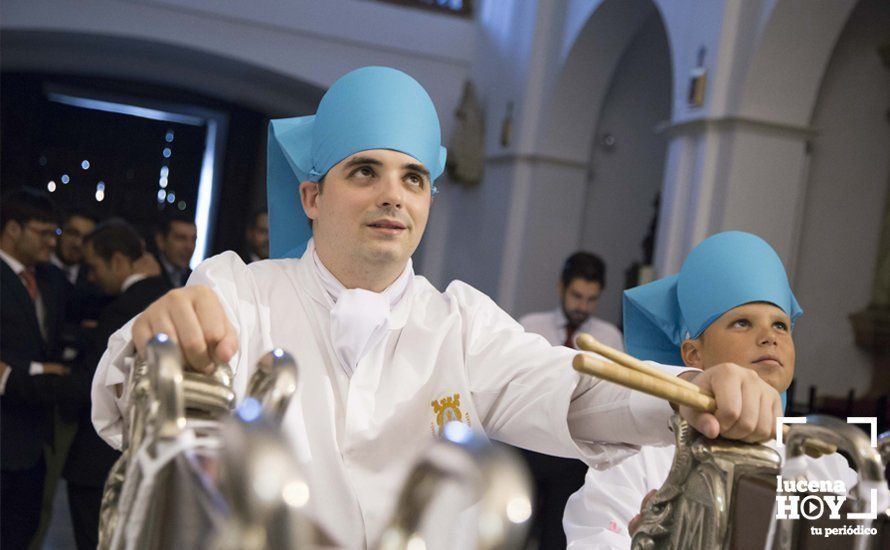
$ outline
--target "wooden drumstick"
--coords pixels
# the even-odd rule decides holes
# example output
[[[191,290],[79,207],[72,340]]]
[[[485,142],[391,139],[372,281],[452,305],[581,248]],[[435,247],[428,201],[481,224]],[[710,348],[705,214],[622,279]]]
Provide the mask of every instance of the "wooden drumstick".
[[[673,384],[667,384],[661,379],[588,355],[582,353],[575,356],[573,360],[573,368],[577,371],[597,377],[617,384],[635,390],[704,412],[713,413],[716,409],[716,401],[713,396],[693,384],[695,391]],[[805,445],[807,454],[814,457],[837,452],[836,446],[819,441],[807,441]],[[790,429],[789,425],[783,425],[783,436],[787,436]]]
[[[581,333],[576,337],[575,341],[580,348],[586,351],[590,351],[605,357],[615,363],[629,368],[655,377],[663,380],[669,383],[683,387],[691,391],[698,392],[698,387],[694,384],[686,380],[677,377],[646,364],[642,361],[628,354],[610,347],[600,342],[590,335],[585,333]]]
[[[688,406],[696,410],[704,412],[713,412],[717,409],[714,397],[702,392],[699,387],[690,383],[693,389],[666,382],[659,377],[657,378],[648,374],[628,368],[582,353],[575,356],[572,367],[577,371],[592,375],[605,380],[682,405]]]

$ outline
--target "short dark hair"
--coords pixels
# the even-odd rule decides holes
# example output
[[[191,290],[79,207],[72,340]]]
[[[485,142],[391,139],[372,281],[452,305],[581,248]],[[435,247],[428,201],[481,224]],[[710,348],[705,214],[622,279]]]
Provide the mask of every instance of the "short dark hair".
[[[192,225],[196,225],[194,218],[184,213],[171,213],[163,216],[160,220],[157,227],[157,232],[166,237],[169,233],[174,222],[180,222]]]
[[[585,280],[599,283],[603,289],[606,283],[605,276],[606,267],[604,261],[597,255],[584,251],[580,251],[571,255],[564,263],[561,275],[561,280],[564,286],[568,287],[572,280],[579,278]]]
[[[62,225],[67,224],[70,219],[74,217],[78,217],[90,220],[95,224],[98,224],[100,219],[96,212],[90,209],[81,207],[75,207],[65,211],[62,220]]]
[[[6,193],[0,200],[0,231],[2,231],[10,221],[14,221],[23,226],[29,221],[34,220],[44,222],[59,223],[59,215],[55,205],[49,196],[44,192],[28,187],[24,187]]]
[[[115,252],[119,252],[134,262],[143,256],[144,250],[142,239],[134,227],[124,220],[119,218],[112,218],[100,224],[89,234],[85,238],[85,243],[91,244],[95,253],[105,261],[109,261]]]

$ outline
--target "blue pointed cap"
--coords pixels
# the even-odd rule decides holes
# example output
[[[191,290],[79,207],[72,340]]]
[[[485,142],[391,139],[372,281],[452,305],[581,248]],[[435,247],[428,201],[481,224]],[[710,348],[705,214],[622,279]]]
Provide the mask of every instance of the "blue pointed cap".
[[[711,236],[695,247],[684,262],[679,273],[624,292],[623,306],[624,314],[625,347],[628,353],[638,358],[667,364],[682,365],[680,347],[684,339],[698,337],[711,323],[730,309],[752,302],[769,302],[782,309],[794,323],[803,312],[793,294],[782,262],[772,247],[758,236],[746,232],[730,231]]]
[[[273,120],[269,123],[267,189],[270,231],[270,254],[273,258],[296,257],[302,254],[311,235],[311,229],[302,211],[298,188],[302,181],[319,181],[333,166],[353,154],[370,149],[389,149],[404,153],[416,159],[427,168],[433,181],[444,171],[447,150],[441,144],[441,133],[438,115],[432,100],[420,84],[410,76],[398,70],[385,67],[364,67],[348,73],[336,81],[324,95],[315,115]]]

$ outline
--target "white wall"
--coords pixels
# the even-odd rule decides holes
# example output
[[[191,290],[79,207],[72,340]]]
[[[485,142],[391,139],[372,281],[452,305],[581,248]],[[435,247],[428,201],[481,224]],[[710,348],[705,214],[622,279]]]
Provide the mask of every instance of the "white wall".
[[[88,45],[105,36],[158,47],[179,70],[178,76],[188,81],[190,71],[213,72],[215,58],[223,66],[227,60],[302,82],[325,88],[347,71],[365,65],[377,64],[397,67],[413,75],[426,87],[440,111],[446,137],[451,127],[453,113],[469,70],[475,46],[476,26],[472,20],[359,0],[308,0],[300,2],[282,2],[271,0],[206,2],[199,0],[160,0],[137,2],[114,0],[8,0],[0,3],[0,30],[17,32],[18,37],[31,33],[42,39],[65,34],[69,39],[64,57],[70,71],[102,72],[104,62],[91,57],[78,64],[78,44]],[[153,67],[132,67],[132,71],[154,80],[161,77]],[[194,51],[205,56],[200,61],[211,66],[195,66]],[[4,67],[12,61],[4,50]],[[106,49],[105,54],[112,58],[118,53]],[[261,88],[264,82],[253,82],[254,88]]]
[[[852,329],[848,316],[868,306],[873,279],[890,168],[890,123],[886,118],[890,108],[890,70],[880,63],[877,46],[887,44],[890,21],[890,4],[879,0],[863,0],[854,12],[838,43],[823,81],[813,118],[813,126],[820,132],[812,139],[812,157],[806,193],[803,229],[794,287],[805,314],[801,319],[795,333],[798,355],[797,379],[802,393],[811,385],[818,385],[820,393],[843,395],[853,387],[860,395],[867,390],[871,374],[871,356],[854,346]]]
[[[650,0],[607,0],[584,2],[538,2],[538,11],[526,13],[525,25],[533,14],[535,36],[533,54],[518,93],[496,82],[489,82],[488,92],[499,99],[501,106],[510,98],[518,100],[515,139],[507,148],[493,142],[488,151],[489,163],[512,164],[513,181],[492,183],[506,192],[501,198],[508,206],[509,218],[501,222],[506,227],[500,264],[493,267],[499,272],[496,299],[502,307],[517,315],[529,310],[552,306],[555,274],[565,257],[580,244],[587,169],[596,119],[621,55],[647,17],[657,12]],[[499,132],[504,110],[489,110],[490,135]],[[493,182],[486,176],[485,186]]]
[[[615,323],[620,322],[621,302],[625,271],[633,262],[643,260],[642,243],[655,212],[653,202],[660,189],[663,175],[666,135],[657,131],[658,126],[669,119],[671,106],[671,65],[669,47],[659,14],[653,11],[622,57],[600,114],[592,152],[590,181],[587,188],[580,247],[601,255],[607,264],[607,286],[597,307],[597,316]],[[605,133],[613,136],[616,144],[610,150],[600,142]]]
[[[731,228],[755,231],[773,245],[793,274],[801,223],[798,204],[804,192],[806,142],[813,134],[808,114],[818,93],[818,77],[825,71],[835,38],[839,33],[855,0],[816,3],[800,0],[724,2],[719,26],[689,27],[686,35],[677,32],[683,27],[678,15],[695,3],[686,1],[672,9],[668,3],[662,4],[670,35],[692,45],[699,41],[707,48],[708,83],[706,104],[700,108],[683,105],[691,67],[688,48],[676,54],[676,89],[682,95],[676,96],[672,123],[663,201],[656,250],[656,269],[661,276],[676,272],[691,249],[708,235]]]

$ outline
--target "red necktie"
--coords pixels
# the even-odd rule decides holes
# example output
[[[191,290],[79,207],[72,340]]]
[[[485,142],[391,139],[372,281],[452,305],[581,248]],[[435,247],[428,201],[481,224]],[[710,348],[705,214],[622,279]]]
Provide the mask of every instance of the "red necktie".
[[[576,331],[576,328],[566,325],[566,339],[563,345],[570,348],[574,348],[574,343],[573,338]]]
[[[32,300],[36,303],[39,296],[39,290],[37,284],[35,275],[32,269],[26,269],[23,269],[19,275]]]

